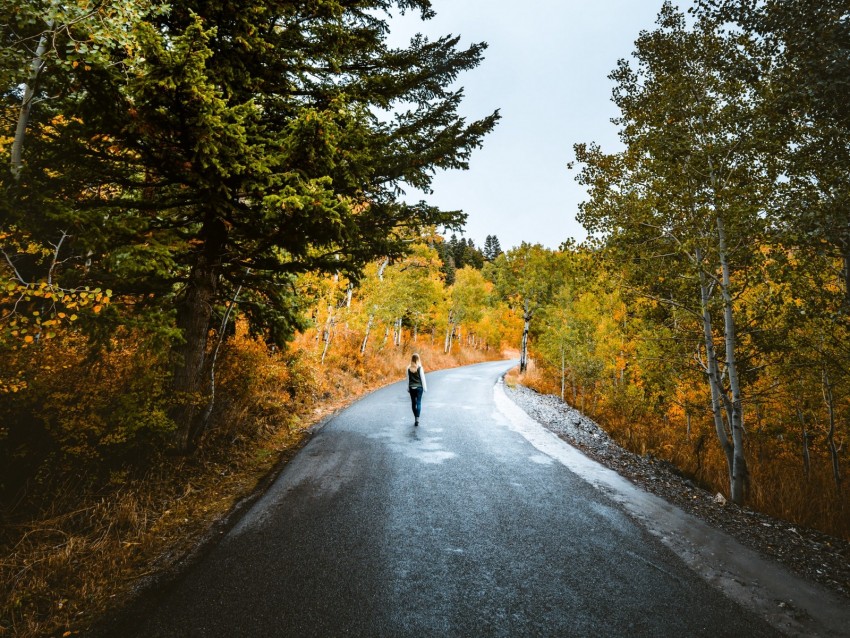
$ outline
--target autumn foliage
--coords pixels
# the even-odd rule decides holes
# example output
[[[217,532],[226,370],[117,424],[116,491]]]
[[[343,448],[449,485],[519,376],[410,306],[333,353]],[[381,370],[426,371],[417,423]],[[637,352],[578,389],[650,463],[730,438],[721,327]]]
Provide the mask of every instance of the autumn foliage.
[[[509,310],[490,295],[487,282],[468,274],[478,288],[474,307],[446,287],[434,236],[416,247],[406,259],[372,265],[356,287],[344,279],[313,274],[302,277],[298,285],[309,321],[286,349],[271,345],[234,310],[223,334],[210,333],[210,349],[218,348],[210,423],[191,456],[173,455],[168,334],[144,324],[111,329],[104,341],[102,326],[111,317],[85,310],[93,303],[107,303],[117,315],[140,303],[138,298],[109,298],[101,291],[89,291],[79,304],[80,318],[49,327],[55,334],[31,341],[7,328],[34,307],[21,302],[53,300],[8,287],[2,304],[7,330],[0,332],[0,424],[0,494],[3,512],[0,627],[15,636],[32,636],[86,626],[125,592],[140,573],[165,570],[274,467],[280,457],[296,447],[316,421],[364,392],[401,379],[412,352],[420,352],[429,370],[500,357],[502,342],[515,341]],[[371,338],[366,339],[365,326],[371,322]]]

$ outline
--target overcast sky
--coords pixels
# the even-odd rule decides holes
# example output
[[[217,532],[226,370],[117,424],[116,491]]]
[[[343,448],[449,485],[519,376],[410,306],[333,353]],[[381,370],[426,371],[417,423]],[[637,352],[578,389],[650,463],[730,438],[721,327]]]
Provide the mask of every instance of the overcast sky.
[[[607,151],[620,149],[616,127],[609,120],[618,114],[611,100],[612,82],[607,78],[619,58],[629,57],[640,30],[652,28],[663,0],[529,0],[509,3],[504,0],[432,0],[437,17],[424,23],[415,15],[394,21],[392,42],[406,41],[417,31],[433,37],[450,34],[461,35],[463,44],[485,41],[490,45],[480,66],[458,79],[467,96],[461,113],[469,119],[480,118],[499,108],[503,119],[471,159],[470,170],[438,173],[427,201],[446,209],[463,209],[468,215],[465,235],[481,247],[487,234],[497,235],[504,250],[525,241],[555,248],[567,238],[584,239],[585,233],[574,217],[585,193],[566,166],[573,158],[573,143],[596,141]],[[690,6],[689,0],[681,0],[679,7]]]

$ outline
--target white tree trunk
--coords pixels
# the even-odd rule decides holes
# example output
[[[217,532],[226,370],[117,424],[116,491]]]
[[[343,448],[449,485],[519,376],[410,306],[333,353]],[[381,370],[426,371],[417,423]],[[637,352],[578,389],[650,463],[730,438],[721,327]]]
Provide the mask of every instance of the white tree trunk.
[[[523,373],[527,370],[528,356],[528,338],[530,323],[530,318],[528,315],[524,315],[524,326],[522,336],[520,358],[520,372]]]
[[[724,325],[726,352],[726,370],[728,375],[731,395],[731,412],[729,420],[732,431],[734,454],[732,470],[731,499],[734,504],[742,505],[744,501],[744,492],[748,473],[744,451],[744,426],[743,405],[737,368],[736,351],[736,326],[734,318],[730,271],[727,248],[727,241],[723,220],[718,216],[716,221],[718,236],[719,257],[721,266],[721,289],[724,305]]]
[[[321,358],[321,364],[323,364],[331,342],[334,325],[334,320],[332,315],[331,315],[326,325],[324,332],[324,343],[323,350]]]
[[[731,486],[733,473],[734,451],[723,421],[723,402],[722,397],[723,391],[720,380],[716,351],[714,341],[711,315],[709,306],[710,292],[707,277],[702,269],[702,256],[701,249],[696,249],[695,259],[699,272],[704,345],[706,349],[706,372],[709,382],[711,394],[711,406],[715,427],[716,434],[726,457]]]
[[[365,334],[360,349],[360,353],[363,354],[365,353],[368,340],[373,323],[374,319],[374,315],[370,315],[365,330]]]
[[[47,49],[48,33],[53,27],[53,23],[49,22],[47,30],[40,37],[30,69],[30,73],[24,86],[23,98],[11,151],[11,169],[14,179],[19,179],[22,168],[22,157],[23,145],[30,116],[32,103],[34,96],[36,84],[45,64],[44,57]]]
[[[831,381],[827,371],[824,367],[822,377],[822,381],[824,400],[828,409],[829,427],[827,434],[827,443],[831,457],[834,481],[837,488],[841,489],[841,481],[839,461],[838,449],[835,443],[835,407]]]

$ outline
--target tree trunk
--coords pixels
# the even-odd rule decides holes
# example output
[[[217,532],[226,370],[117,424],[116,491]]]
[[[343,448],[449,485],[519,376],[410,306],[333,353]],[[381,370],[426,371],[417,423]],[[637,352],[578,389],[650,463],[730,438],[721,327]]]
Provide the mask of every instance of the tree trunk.
[[[47,24],[47,30],[41,34],[25,85],[21,108],[19,114],[15,135],[11,150],[11,171],[14,178],[18,181],[22,168],[22,160],[23,144],[30,117],[32,102],[35,92],[35,87],[45,63],[44,56],[47,50],[48,32],[53,29],[53,22]]]
[[[524,314],[524,324],[521,343],[520,362],[520,373],[524,373],[527,369],[528,357],[528,338],[530,326],[531,315],[526,311]]]
[[[823,392],[825,402],[828,410],[829,426],[827,434],[827,443],[831,458],[834,481],[837,489],[841,490],[841,481],[838,450],[835,441],[835,411],[834,400],[831,382],[827,371],[824,367],[822,376]]]
[[[218,276],[217,269],[203,257],[193,269],[187,289],[177,309],[177,326],[183,337],[183,342],[174,348],[173,390],[177,403],[172,412],[172,417],[176,424],[176,444],[178,451],[185,453],[190,451],[193,445],[197,418],[205,387],[205,378],[204,371],[212,305],[216,293]]]
[[[448,317],[447,329],[444,344],[444,353],[449,353],[452,346],[452,342],[454,334],[455,324],[453,320],[454,315],[453,311],[450,311]]]
[[[210,218],[205,224],[201,234],[205,239],[203,250],[197,257],[181,300],[177,303],[177,326],[184,340],[173,348],[173,374],[172,385],[176,403],[170,414],[176,425],[176,446],[178,451],[184,453],[191,451],[200,426],[200,419],[203,415],[204,395],[207,391],[205,370],[207,345],[213,306],[217,292],[221,266],[221,258],[226,244],[227,232],[222,221]]]
[[[239,295],[242,289],[242,285],[239,285],[232,299],[228,305],[222,318],[215,347],[213,350],[209,365],[208,394],[207,402],[202,415],[200,423],[200,433],[204,432],[208,427],[215,403],[216,383],[216,366],[220,350],[225,338],[229,320],[238,301]],[[246,274],[251,273],[248,268]]]
[[[320,362],[323,366],[330,345],[334,326],[334,319],[332,314],[331,314],[325,328],[323,337],[324,339],[324,344]]]
[[[317,330],[317,341],[321,341],[323,350],[322,361],[324,360],[324,356],[329,343],[330,331],[334,322],[334,309],[332,305],[328,304],[327,316],[320,334]]]
[[[744,435],[744,420],[740,386],[737,369],[736,350],[736,327],[734,319],[731,285],[730,267],[728,262],[727,243],[723,220],[718,216],[716,221],[718,237],[719,256],[722,276],[721,289],[724,305],[724,326],[726,350],[726,363],[731,395],[731,410],[730,421],[734,450],[732,473],[731,498],[732,502],[741,506],[744,501],[744,492],[748,475],[743,443]]]
[[[370,314],[365,330],[365,334],[360,349],[360,353],[363,354],[365,353],[368,340],[371,328],[373,324],[374,316]]]
[[[722,395],[723,391],[720,380],[709,305],[710,293],[706,276],[702,269],[702,256],[701,249],[696,249],[695,257],[699,273],[699,275],[704,344],[706,349],[706,365],[711,395],[711,407],[714,421],[716,434],[726,457],[730,486],[732,482],[734,459],[734,451],[723,422],[723,408]]]
[[[810,455],[808,441],[809,436],[807,430],[804,414],[802,410],[798,407],[797,412],[801,427],[802,445],[802,454],[804,473],[807,478],[810,473]]]

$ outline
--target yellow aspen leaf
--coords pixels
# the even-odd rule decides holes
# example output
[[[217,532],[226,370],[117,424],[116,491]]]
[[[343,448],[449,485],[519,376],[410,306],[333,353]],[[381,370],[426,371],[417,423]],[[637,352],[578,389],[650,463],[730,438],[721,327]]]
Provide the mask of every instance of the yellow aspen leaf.
[[[70,321],[76,321],[79,315],[73,314],[69,317]]]
[[[34,339],[32,335],[28,335],[24,337],[25,344],[26,343],[31,343],[35,340]]]

